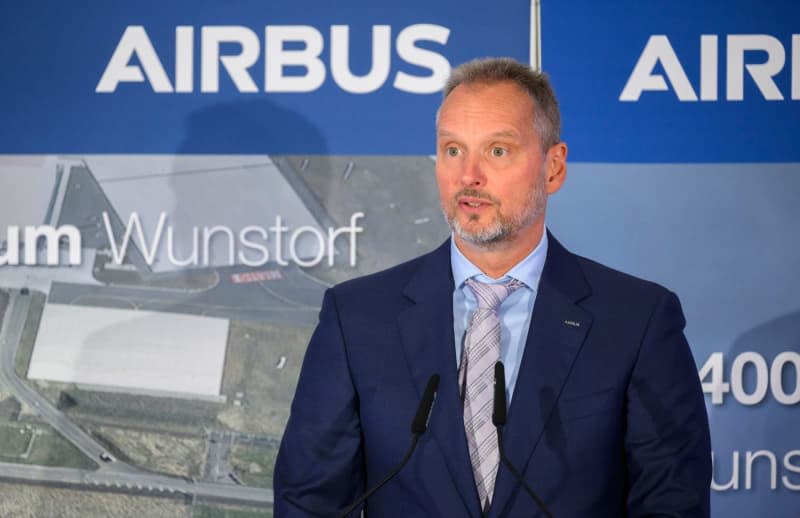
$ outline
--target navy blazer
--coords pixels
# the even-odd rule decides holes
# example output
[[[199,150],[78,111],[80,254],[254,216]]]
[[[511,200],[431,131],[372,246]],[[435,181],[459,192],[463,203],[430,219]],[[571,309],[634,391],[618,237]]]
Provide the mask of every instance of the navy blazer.
[[[572,254],[551,237],[504,436],[505,452],[556,517],[708,517],[711,470],[709,428],[696,366],[683,333],[684,320],[677,296],[662,287],[621,273]],[[469,458],[457,381],[452,308],[453,283],[449,241],[431,253],[385,271],[343,283],[327,291],[320,314],[320,320],[307,351],[274,473],[275,517],[335,516],[399,462],[410,443],[410,425],[428,378],[437,372],[442,379],[428,427],[411,459],[399,474],[366,502],[369,517],[482,517]],[[488,517],[528,518],[543,515],[506,468],[501,465]]]

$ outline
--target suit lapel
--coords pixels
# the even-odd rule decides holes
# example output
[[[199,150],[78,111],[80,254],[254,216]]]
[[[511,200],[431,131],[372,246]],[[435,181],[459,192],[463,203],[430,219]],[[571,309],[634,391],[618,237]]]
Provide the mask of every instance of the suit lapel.
[[[458,389],[456,360],[455,356],[452,306],[454,285],[450,265],[450,240],[428,256],[421,265],[403,293],[416,303],[403,311],[397,318],[404,351],[411,374],[420,397],[431,374],[438,373],[441,377],[438,395],[430,418],[429,431],[435,438],[442,452],[452,478],[471,516],[480,516],[480,511],[464,428],[462,408]]]
[[[504,446],[507,455],[516,468],[524,473],[562,389],[592,321],[592,317],[575,303],[589,294],[589,288],[574,257],[561,246],[549,233],[548,253],[537,294],[530,327],[504,433]],[[518,483],[507,469],[500,467],[489,517],[502,516]],[[546,499],[546,495],[538,495]]]

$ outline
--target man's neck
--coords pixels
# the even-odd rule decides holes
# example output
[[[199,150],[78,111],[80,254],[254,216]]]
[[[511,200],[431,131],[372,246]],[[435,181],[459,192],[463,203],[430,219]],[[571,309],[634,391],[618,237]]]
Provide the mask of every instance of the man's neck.
[[[524,234],[519,234],[505,241],[488,245],[477,245],[465,241],[455,234],[454,241],[459,250],[465,257],[485,274],[491,278],[496,279],[503,277],[504,275],[533,251],[542,239],[544,228],[543,221]]]

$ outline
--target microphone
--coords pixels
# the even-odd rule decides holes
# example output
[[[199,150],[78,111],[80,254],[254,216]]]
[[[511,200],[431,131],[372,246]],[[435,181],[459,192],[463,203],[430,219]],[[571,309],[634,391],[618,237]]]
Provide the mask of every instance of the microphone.
[[[352,512],[368,498],[395,476],[396,476],[409,460],[416,447],[419,437],[426,432],[431,412],[438,389],[440,378],[439,374],[433,374],[428,381],[411,426],[412,440],[410,447],[399,464],[386,475],[380,482],[370,489],[337,516],[340,518],[344,518]]]
[[[495,427],[501,428],[505,425],[507,420],[506,407],[505,381],[504,364],[500,361],[495,362],[494,393],[494,400],[492,417],[492,421]],[[498,428],[498,438],[500,438],[500,433]]]
[[[440,378],[439,374],[433,374],[429,379],[419,405],[418,409],[411,426],[411,431],[414,437],[418,437],[426,432],[432,408],[438,389]]]
[[[505,375],[503,361],[497,361],[495,365],[494,396],[494,401],[492,417],[492,421],[497,431],[498,447],[500,458],[503,463],[532,498],[543,513],[549,518],[554,518],[544,503],[528,485],[519,471],[513,465],[506,455],[503,448],[503,436],[502,432],[507,420],[506,407]]]

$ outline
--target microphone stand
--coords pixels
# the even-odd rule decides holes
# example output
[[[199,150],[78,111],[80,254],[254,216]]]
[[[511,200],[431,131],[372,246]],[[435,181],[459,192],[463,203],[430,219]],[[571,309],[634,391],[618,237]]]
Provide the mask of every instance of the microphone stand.
[[[345,518],[368,498],[395,476],[399,473],[409,460],[416,447],[420,436],[427,430],[428,422],[438,388],[440,377],[438,374],[433,374],[429,379],[422,397],[411,427],[412,435],[412,440],[409,448],[400,463],[383,478],[380,482],[365,493],[338,515],[339,518]]]
[[[503,429],[507,421],[504,364],[499,360],[495,365],[494,398],[494,403],[492,419],[497,431],[498,447],[500,458],[503,463],[531,497],[547,518],[554,518],[545,504],[528,485],[521,474],[513,465],[506,455],[503,446]]]

